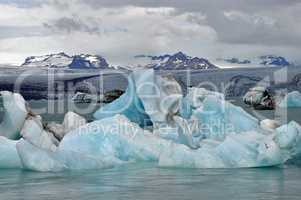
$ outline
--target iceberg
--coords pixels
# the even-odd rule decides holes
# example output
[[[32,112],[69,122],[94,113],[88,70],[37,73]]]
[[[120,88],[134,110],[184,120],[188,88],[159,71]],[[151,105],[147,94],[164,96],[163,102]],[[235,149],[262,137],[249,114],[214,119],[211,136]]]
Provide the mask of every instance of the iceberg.
[[[105,105],[98,110],[93,114],[94,118],[98,120],[110,117],[112,117],[117,114],[121,114],[127,116],[131,121],[136,123],[140,125],[142,127],[150,125],[152,125],[148,115],[146,114],[142,103],[139,97],[137,96],[136,91],[135,81],[133,75],[134,74],[130,74],[128,80],[128,86],[124,94],[122,95],[117,99],[111,103]]]
[[[157,161],[162,149],[170,141],[164,140],[141,128],[137,124],[130,122],[125,116],[117,115],[111,118],[107,118],[90,123],[75,130],[67,134],[61,142],[59,148],[54,152],[49,151],[37,147],[24,140],[23,140],[16,145],[21,159],[25,169],[41,171],[57,171],[79,169],[101,169],[111,167],[125,162],[142,161]]]
[[[301,126],[297,123],[293,121],[288,124],[282,126],[276,129],[275,140],[279,147],[283,150],[283,154],[288,158],[286,159],[294,159],[292,158],[300,157],[301,153]]]
[[[286,108],[301,107],[301,93],[297,91],[293,91],[293,92],[287,94],[284,98],[278,105],[279,107]]]
[[[80,127],[86,124],[86,119],[75,113],[70,111],[66,113],[63,122],[64,132],[67,133]]]
[[[0,169],[6,168],[10,169],[11,168],[21,168],[22,166],[16,147],[16,145],[18,141],[11,140],[6,138],[2,136],[0,136]]]
[[[1,91],[0,94],[3,104],[4,114],[3,119],[0,125],[0,136],[3,136],[9,139],[11,139],[16,140],[20,138],[20,132],[22,128],[28,114],[27,108],[26,107],[26,103],[24,99],[21,95],[17,93],[13,93],[6,91]]]
[[[67,133],[71,132],[71,131],[76,129],[86,124],[87,123],[85,118],[73,112],[70,111],[65,114],[64,119],[62,124],[54,123],[56,122],[51,122],[47,124],[45,129],[46,131],[51,133],[57,140],[61,141]]]
[[[150,126],[154,123],[165,123],[172,119],[171,116],[176,114],[180,108],[180,102],[182,98],[182,93],[181,86],[172,77],[168,76],[163,77],[155,75],[154,71],[152,70],[138,70],[134,72],[129,76],[128,81],[129,85],[125,93],[118,99],[96,111],[94,115],[95,119],[101,119],[114,116],[116,114],[121,114],[126,116],[133,122],[138,123],[141,127]]]
[[[135,80],[137,96],[139,97],[143,105],[145,111],[150,118],[153,123],[165,123],[170,121],[175,114],[179,112],[180,106],[180,102],[182,98],[182,91],[181,87],[173,77],[169,76],[155,76],[154,70],[148,70],[144,71],[137,71],[133,73],[134,80]]]
[[[228,134],[236,133],[241,134],[245,132],[252,131],[252,130],[260,132],[262,129],[260,128],[258,119],[257,119],[249,114],[241,108],[230,103],[217,97],[213,96],[207,96],[203,101],[201,106],[193,111],[193,116],[199,121],[201,134],[206,138],[223,139]]]
[[[280,122],[279,122],[275,120],[267,119],[265,119],[260,122],[260,127],[265,130],[269,131],[273,131],[280,126]]]
[[[265,138],[263,135],[252,132],[250,132],[243,135],[228,135],[224,141],[220,142],[212,140],[205,140],[200,143],[201,149],[193,150],[184,145],[177,145],[173,144],[163,152],[159,160],[159,166],[164,167],[196,168],[237,168],[256,167],[273,166],[283,164],[285,161],[282,156],[280,149],[272,139]]]
[[[56,151],[58,144],[59,146],[59,141],[49,132],[45,130],[44,129],[42,122],[42,118],[39,116],[37,116],[33,117],[29,117],[25,122],[23,127],[21,131],[22,138],[34,145],[40,148],[45,149],[52,151]]]
[[[63,125],[55,122],[51,122],[46,124],[45,130],[53,134],[53,135],[57,140],[61,141],[65,135],[66,133]]]
[[[102,107],[94,113],[95,121],[88,123],[80,116],[71,112],[66,114],[63,124],[50,123],[44,128],[41,116],[28,113],[19,129],[22,137],[18,142],[0,136],[0,167],[14,167],[44,172],[51,171],[101,169],[109,168],[127,163],[145,161],[157,163],[161,167],[204,168],[228,168],[263,167],[281,165],[290,160],[300,157],[301,153],[301,126],[294,121],[280,127],[277,121],[267,119],[260,122],[241,108],[226,101],[221,93],[211,91],[201,88],[189,88],[187,95],[183,97],[180,85],[172,78],[167,76],[163,77],[154,74],[153,70],[133,72],[129,77],[129,85],[125,93],[116,100]]]
[[[19,154],[25,169],[44,171],[55,171],[81,169],[103,169],[130,162],[148,161],[157,162],[160,167],[206,168],[235,168],[272,166],[284,164],[295,151],[287,146],[279,146],[283,139],[275,140],[273,135],[266,135],[255,132],[247,132],[243,134],[228,134],[224,140],[205,139],[200,141],[199,148],[194,149],[184,144],[180,144],[162,138],[149,131],[145,130],[122,115],[116,115],[114,117],[96,121],[81,127],[69,133],[62,141],[57,151],[53,152],[38,148],[27,142],[23,141],[17,144]]]

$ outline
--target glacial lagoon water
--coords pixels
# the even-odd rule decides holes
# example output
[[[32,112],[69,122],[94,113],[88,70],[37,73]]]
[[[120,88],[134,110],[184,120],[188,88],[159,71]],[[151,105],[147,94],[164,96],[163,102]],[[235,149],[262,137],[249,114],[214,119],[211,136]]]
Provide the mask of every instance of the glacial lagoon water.
[[[278,167],[268,168],[230,169],[182,169],[160,168],[154,163],[138,163],[120,166],[113,169],[86,171],[79,171],[52,173],[41,173],[29,171],[13,170],[0,170],[0,199],[6,200],[17,199],[79,199],[83,200],[90,199],[190,199],[237,199],[241,200],[246,199],[300,199],[301,195],[300,184],[301,186],[301,165],[290,165]],[[244,105],[239,98],[231,100],[234,104],[242,106],[246,110],[255,116],[259,117],[282,118],[284,111],[279,111],[276,113],[272,111],[259,111],[255,112],[250,108]],[[287,121],[294,120],[301,123],[300,115],[301,109],[288,109]],[[43,117],[46,121],[62,121],[64,113],[44,114]],[[34,108],[41,108],[45,107],[46,101],[31,101],[30,106]],[[85,116],[89,119],[92,117],[89,114]]]
[[[207,199],[213,200],[230,199],[234,200],[273,199],[294,199],[299,200],[301,195],[300,184],[301,186],[301,168],[294,166],[267,168],[237,169],[176,169],[158,168],[155,164],[149,163],[142,163],[138,164],[133,164],[107,170],[66,172],[56,173],[40,173],[27,171],[13,170],[4,170],[0,171],[0,199],[6,200],[21,199],[35,200],[46,199],[79,199],[83,200],[98,199],[139,199],[143,200],[166,199],[177,199],[181,200],[190,199]]]

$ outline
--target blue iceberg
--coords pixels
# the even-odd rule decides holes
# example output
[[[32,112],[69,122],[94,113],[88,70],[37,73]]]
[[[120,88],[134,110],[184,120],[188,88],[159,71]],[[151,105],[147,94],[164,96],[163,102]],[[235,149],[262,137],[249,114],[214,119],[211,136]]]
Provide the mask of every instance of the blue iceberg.
[[[151,122],[148,115],[146,114],[142,103],[139,97],[137,96],[136,91],[136,87],[135,83],[134,76],[135,75],[131,74],[128,79],[128,86],[124,94],[122,95],[116,100],[109,104],[105,105],[99,109],[99,110],[94,113],[94,118],[99,120],[100,119],[111,117],[117,114],[122,114],[128,117],[131,121],[136,123],[143,127],[147,125],[151,125]]]
[[[301,126],[295,122],[278,127],[277,123],[267,120],[260,124],[259,120],[250,115],[241,108],[226,101],[221,93],[209,91],[202,88],[190,88],[186,96],[182,95],[181,87],[169,76],[162,77],[155,74],[153,70],[135,72],[129,76],[129,85],[126,92],[118,99],[98,110],[94,115],[97,120],[86,124],[84,119],[79,116],[67,114],[71,120],[68,124],[74,124],[63,129],[68,133],[60,134],[61,142],[55,140],[49,131],[44,129],[39,116],[26,116],[23,125],[19,127],[22,139],[15,141],[0,136],[0,167],[14,167],[40,171],[84,170],[93,169],[104,169],[128,163],[145,161],[157,163],[160,167],[207,168],[228,168],[261,167],[281,165],[290,160],[300,157],[301,149]],[[67,124],[63,124],[61,128]]]

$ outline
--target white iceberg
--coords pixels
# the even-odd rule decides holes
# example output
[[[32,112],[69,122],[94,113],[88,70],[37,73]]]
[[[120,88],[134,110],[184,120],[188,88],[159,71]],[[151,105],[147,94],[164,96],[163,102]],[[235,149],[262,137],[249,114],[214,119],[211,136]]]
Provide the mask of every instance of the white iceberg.
[[[293,92],[287,94],[284,98],[278,105],[279,107],[288,108],[301,107],[301,93],[297,91],[293,91]]]
[[[64,132],[67,133],[80,127],[86,124],[86,119],[79,115],[73,112],[70,112],[70,111],[66,113],[64,119],[63,124],[62,124],[64,128]]]
[[[56,138],[60,141],[62,140],[66,133],[63,125],[55,122],[51,122],[47,124],[46,125],[45,129],[49,132],[53,134],[55,138]]]
[[[11,139],[15,140],[20,138],[20,132],[22,128],[28,113],[25,102],[24,98],[19,94],[17,93],[13,93],[6,91],[1,91],[0,94],[3,104],[4,114],[3,119],[0,125],[0,136],[3,136],[9,139]]]
[[[51,151],[56,151],[58,144],[59,146],[59,141],[49,132],[45,130],[44,129],[42,122],[42,118],[40,116],[36,116],[34,117],[30,117],[26,120],[22,129],[21,132],[22,137],[29,142],[34,145],[40,148],[45,149]]]
[[[273,131],[277,128],[280,127],[280,122],[275,120],[267,119],[263,119],[265,120],[260,121],[260,127],[265,130],[269,131]]]

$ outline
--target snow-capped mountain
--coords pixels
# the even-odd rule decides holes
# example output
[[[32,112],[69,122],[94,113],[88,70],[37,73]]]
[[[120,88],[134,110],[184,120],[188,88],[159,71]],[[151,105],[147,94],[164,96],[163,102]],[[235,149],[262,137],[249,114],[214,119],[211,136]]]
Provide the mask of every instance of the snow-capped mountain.
[[[217,61],[221,61],[225,63],[230,64],[234,66],[257,66],[257,67],[264,66],[268,67],[279,66],[284,67],[293,66],[294,64],[290,62],[285,58],[281,56],[271,55],[263,55],[265,56],[261,56],[249,59],[229,58],[231,59],[225,58],[227,59],[217,59]]]
[[[167,54],[159,56],[141,55],[135,56],[136,59],[145,59],[149,61],[145,63],[145,67],[149,68],[153,68],[157,70],[179,70],[190,69],[194,70],[201,69],[213,69],[218,67],[210,63],[207,59],[201,58],[188,56],[182,52],[178,52],[178,53],[171,55]]]
[[[105,69],[109,67],[109,65],[106,60],[102,57],[97,55],[81,54],[82,55],[77,55],[73,56],[72,62],[69,64],[69,68],[73,69],[90,68],[98,68]]]
[[[67,66],[72,62],[73,58],[66,54],[62,52],[57,54],[52,54],[40,56],[33,56],[26,58],[24,63],[20,66],[25,67],[40,67],[59,68],[63,68]]]
[[[293,64],[289,62],[284,57],[280,56],[268,55],[263,55],[265,56],[261,56],[258,58],[262,61],[260,63],[261,65],[270,66],[290,66]]]
[[[37,67],[58,68],[63,68],[78,69],[95,68],[104,69],[109,67],[109,65],[106,60],[102,57],[97,55],[93,55],[85,54],[70,56],[62,52],[57,54],[52,54],[41,56],[33,56],[26,58],[25,62],[20,66],[25,67]]]

